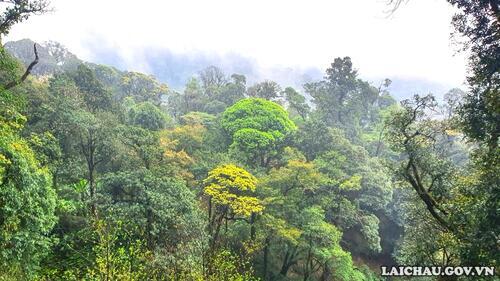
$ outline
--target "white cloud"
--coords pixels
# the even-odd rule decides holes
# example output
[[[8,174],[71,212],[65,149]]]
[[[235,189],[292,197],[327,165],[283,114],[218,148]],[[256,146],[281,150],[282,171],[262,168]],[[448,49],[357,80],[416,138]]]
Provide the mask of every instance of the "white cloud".
[[[356,66],[365,77],[407,77],[439,82],[458,86],[463,82],[465,75],[465,61],[463,55],[454,56],[456,48],[450,42],[452,7],[443,0],[413,0],[388,17],[385,0],[227,0],[137,1],[115,0],[52,0],[55,11],[48,15],[33,17],[26,22],[15,26],[7,39],[14,40],[28,37],[38,41],[53,40],[61,42],[83,59],[90,59],[93,55],[84,47],[89,45],[113,47],[132,69],[147,69],[147,65],[140,65],[140,57],[146,47],[165,48],[175,53],[209,52],[219,55],[233,53],[252,58],[264,67],[285,66],[306,68],[311,67],[326,68],[335,56],[351,56]]]

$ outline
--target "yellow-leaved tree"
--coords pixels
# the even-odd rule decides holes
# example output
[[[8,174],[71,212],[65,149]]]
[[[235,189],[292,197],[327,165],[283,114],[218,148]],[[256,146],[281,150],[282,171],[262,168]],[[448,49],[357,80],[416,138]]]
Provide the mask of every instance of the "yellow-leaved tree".
[[[259,199],[254,196],[257,180],[254,176],[244,169],[232,164],[227,164],[216,167],[208,173],[208,177],[204,181],[204,194],[208,197],[209,231],[212,239],[211,244],[215,247],[220,231],[221,225],[226,224],[232,220],[241,219],[252,223],[251,218],[256,214],[262,212],[264,208]]]

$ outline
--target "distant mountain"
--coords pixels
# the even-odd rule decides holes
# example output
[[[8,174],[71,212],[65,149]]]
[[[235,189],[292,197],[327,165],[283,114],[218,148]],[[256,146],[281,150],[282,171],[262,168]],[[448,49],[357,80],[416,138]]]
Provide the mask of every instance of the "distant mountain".
[[[229,75],[233,73],[244,74],[247,78],[248,85],[265,80],[273,80],[277,82],[283,87],[291,86],[302,91],[302,84],[322,79],[324,71],[318,68],[311,68],[303,69],[280,66],[268,68],[261,67],[252,59],[237,54],[219,55],[207,53],[194,53],[180,54],[174,53],[167,49],[145,47],[141,53],[124,58],[114,49],[93,44],[86,46],[92,55],[90,60],[94,63],[107,65],[123,71],[133,70],[146,73],[155,77],[160,81],[167,84],[171,89],[181,91],[188,80],[199,73],[199,71],[211,65],[219,67]],[[38,45],[40,62],[34,69],[34,75],[48,75],[63,71],[75,69],[77,65],[83,62],[74,54],[57,42],[50,41]],[[448,90],[461,85],[452,85],[419,79],[395,77],[361,77],[377,85],[385,78],[390,78],[393,82],[388,90],[396,99],[401,100],[417,94],[425,94],[432,93],[440,99]],[[27,66],[33,59],[33,41],[28,39],[7,42],[4,47]]]
[[[37,42],[37,49],[39,56],[39,62],[33,70],[32,73],[36,75],[50,75],[56,73],[75,69],[82,61],[75,55],[68,50],[59,43],[52,41],[39,44]],[[4,47],[8,52],[17,58],[26,65],[30,64],[34,59],[35,56],[33,47],[35,42],[29,39],[23,39],[23,40],[7,42]]]
[[[222,55],[206,52],[175,53],[168,49],[145,47],[140,52],[129,54],[125,57],[118,51],[115,48],[91,44],[83,46],[88,50],[91,55],[91,61],[98,63],[115,66],[120,69],[125,69],[143,72],[156,76],[161,81],[166,83],[173,89],[179,90],[183,89],[187,81],[192,77],[197,75],[200,71],[209,66],[216,66],[223,70],[226,74],[230,75],[234,73],[246,75],[248,85],[265,80],[274,80],[284,87],[289,86],[300,89],[304,83],[321,79],[323,75],[323,71],[317,68],[311,68],[303,69],[279,66],[269,68],[260,66],[256,61],[248,57],[242,56],[234,53]]]

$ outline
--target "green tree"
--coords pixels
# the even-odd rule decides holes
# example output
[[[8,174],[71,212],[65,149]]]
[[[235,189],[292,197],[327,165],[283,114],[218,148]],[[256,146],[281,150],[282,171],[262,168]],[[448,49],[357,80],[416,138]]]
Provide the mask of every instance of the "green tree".
[[[16,1],[3,1],[1,2],[7,6],[0,16],[0,46],[1,44],[1,35],[7,35],[14,24],[19,23],[27,19],[32,15],[41,14],[48,12],[49,8],[50,2],[45,0],[20,0]]]
[[[387,96],[381,87],[377,89],[369,83],[358,78],[358,72],[353,67],[351,57],[335,58],[330,68],[326,69],[326,74],[323,81],[308,83],[304,85],[305,90],[313,99],[312,101],[316,106],[315,114],[325,122],[327,126],[334,126],[343,129],[350,140],[358,140],[363,128],[367,128],[371,124],[377,121],[378,113],[379,108],[386,106]]]
[[[77,86],[82,95],[83,100],[86,107],[87,111],[94,113],[98,111],[103,111],[111,109],[111,96],[109,92],[104,87],[101,82],[99,82],[94,73],[87,65],[81,64],[77,68],[76,72],[72,73],[72,77],[76,86]]]
[[[204,103],[206,102],[206,97],[200,85],[198,79],[193,78],[186,83],[186,87],[182,96],[183,110],[182,112],[185,114],[194,111],[202,111]]]
[[[247,89],[247,95],[250,97],[268,99],[266,100],[277,101],[281,96],[281,87],[275,82],[274,81],[266,80],[266,81],[258,83],[252,86]]]
[[[218,100],[223,102],[228,106],[232,105],[241,99],[245,98],[246,86],[246,76],[239,74],[232,74],[231,79],[232,81],[226,84],[220,93]]]
[[[223,128],[232,138],[232,147],[244,153],[246,160],[250,164],[254,166],[268,167],[271,161],[276,157],[283,146],[287,137],[291,135],[296,129],[295,124],[288,118],[288,114],[282,107],[275,103],[263,99],[255,98],[248,98],[238,102],[224,111],[221,122]]]
[[[103,206],[102,213],[112,220],[123,222],[123,228],[133,234],[130,240],[140,239],[144,241],[146,248],[152,252],[153,262],[158,269],[158,277],[171,271],[180,272],[201,271],[203,253],[208,241],[204,232],[201,214],[194,199],[194,195],[182,181],[164,176],[157,175],[152,171],[143,168],[139,168],[134,171],[120,171],[106,174],[100,182],[104,194],[109,202]]]
[[[326,71],[325,81],[306,84],[305,87],[306,91],[313,97],[313,101],[316,105],[318,111],[322,117],[329,125],[336,124],[343,124],[345,118],[347,119],[349,115],[346,109],[348,104],[354,97],[357,91],[357,71],[353,69],[350,57],[343,58],[336,58],[329,68]]]
[[[315,195],[319,187],[324,181],[323,175],[319,173],[314,165],[306,162],[298,156],[299,159],[291,159],[284,167],[272,169],[269,174],[262,179],[260,184],[261,188],[260,195],[265,203],[266,210],[259,222],[261,225],[260,230],[263,242],[263,259],[262,274],[264,278],[275,276],[287,277],[288,272],[301,260],[299,244],[300,238],[303,231],[300,216],[304,209],[316,203],[318,199]]]
[[[221,249],[214,254],[209,261],[210,265],[210,270],[205,275],[203,280],[212,281],[224,280],[231,281],[256,281],[260,279],[253,277],[253,270],[251,266],[250,262],[244,260],[233,253],[229,250],[225,249]]]
[[[431,119],[425,115],[425,110],[437,106],[433,97],[429,95],[424,97],[415,96],[413,100],[406,100],[402,103],[403,109],[394,115],[390,123],[389,131],[394,148],[403,151],[408,158],[401,164],[401,170],[403,177],[411,186],[425,204],[430,215],[447,231],[454,232],[455,228],[450,223],[448,217],[448,212],[444,206],[449,190],[449,181],[446,180],[453,172],[451,163],[437,156],[438,151],[432,150],[440,147],[432,144],[438,143],[440,137],[442,138],[446,128],[444,123]]]
[[[355,269],[352,263],[350,255],[341,248],[339,244],[341,236],[341,232],[334,226],[324,221],[324,212],[319,206],[313,206],[304,210],[302,215],[305,222],[304,227],[304,231],[301,238],[301,245],[304,249],[304,261],[301,270],[303,276],[303,280],[311,280],[314,273],[321,270],[321,278],[324,280],[333,279],[348,280],[364,280],[363,274]]]
[[[136,72],[126,72],[121,76],[120,89],[120,95],[122,95],[122,99],[126,97],[131,97],[137,102],[150,102],[156,105],[160,105],[162,97],[168,94],[169,90],[167,86],[159,82],[152,76]]]
[[[204,90],[206,95],[210,98],[215,97],[222,87],[228,83],[228,80],[226,76],[220,68],[214,66],[210,66],[199,72],[199,76],[202,83],[202,86]]]
[[[498,140],[500,133],[499,93],[500,79],[499,71],[500,51],[500,35],[498,31],[500,27],[500,5],[499,1],[481,0],[468,1],[464,0],[446,0],[457,9],[452,19],[452,24],[455,30],[455,35],[462,37],[457,41],[462,43],[463,50],[467,50],[470,69],[468,83],[470,88],[465,96],[462,104],[459,109],[459,117],[463,129],[467,136],[475,140],[486,143],[494,151],[498,146]],[[388,2],[393,5],[395,12],[403,0],[392,0]]]
[[[471,72],[468,78],[468,83],[471,90],[465,95],[463,104],[460,108],[460,118],[464,131],[470,138],[487,143],[492,150],[498,148],[498,140],[500,133],[500,119],[499,104],[500,78],[499,71],[500,51],[500,3],[496,1],[476,0],[477,1],[449,0],[447,1],[458,9],[452,20],[456,33],[465,38],[464,49],[469,49],[469,64]]]
[[[128,116],[130,124],[138,126],[148,130],[155,130],[155,131],[163,129],[170,123],[171,123],[168,117],[161,109],[149,102],[144,102],[133,105],[128,112]]]
[[[308,115],[310,110],[310,106],[308,105],[304,96],[300,94],[294,89],[290,87],[286,87],[288,88],[285,88],[284,93],[285,99],[288,104],[289,112],[290,110],[293,114],[297,114],[305,121]]]

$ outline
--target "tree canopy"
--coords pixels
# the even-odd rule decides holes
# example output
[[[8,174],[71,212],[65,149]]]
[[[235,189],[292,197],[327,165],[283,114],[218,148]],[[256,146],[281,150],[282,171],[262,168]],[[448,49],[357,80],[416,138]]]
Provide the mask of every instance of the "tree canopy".
[[[349,56],[335,58],[325,72],[324,78],[310,81],[301,87],[247,77],[239,73],[228,74],[215,65],[193,73],[183,88],[174,90],[153,76],[82,61],[55,42],[35,46],[35,60],[31,60],[33,42],[26,40],[8,50],[0,45],[0,280],[228,280],[232,281],[261,280],[280,281],[381,280],[380,267],[392,265],[463,266],[498,266],[499,153],[498,144],[498,3],[494,1],[449,1],[458,8],[452,24],[469,43],[469,89],[452,89],[440,100],[432,95],[416,95],[398,102],[391,94],[391,79],[368,82]],[[7,9],[0,16],[0,35],[6,35],[13,25],[49,8],[46,1],[0,1]],[[14,56],[27,52],[31,56],[19,62]],[[427,276],[429,280],[442,280],[443,276]]]

